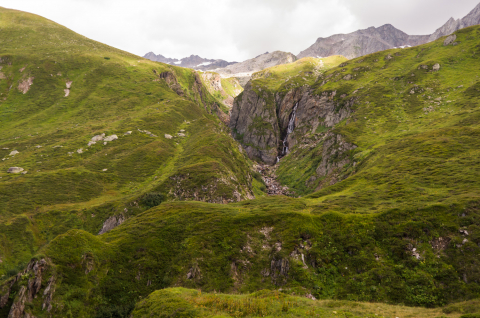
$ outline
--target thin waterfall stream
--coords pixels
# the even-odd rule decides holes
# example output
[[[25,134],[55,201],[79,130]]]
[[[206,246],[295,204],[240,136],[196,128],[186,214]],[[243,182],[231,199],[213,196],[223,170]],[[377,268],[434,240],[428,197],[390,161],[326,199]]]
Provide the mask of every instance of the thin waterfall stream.
[[[283,145],[281,154],[277,157],[277,164],[283,156],[287,155],[289,150],[288,143],[288,138],[290,134],[294,131],[295,127],[296,111],[298,106],[298,102],[297,102],[294,107],[290,116],[290,119],[287,128],[287,133],[283,141]]]

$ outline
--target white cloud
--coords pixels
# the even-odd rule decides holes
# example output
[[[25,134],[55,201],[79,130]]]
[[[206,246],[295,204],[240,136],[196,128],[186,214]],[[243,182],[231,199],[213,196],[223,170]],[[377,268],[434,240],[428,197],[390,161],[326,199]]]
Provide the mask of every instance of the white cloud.
[[[168,57],[181,58],[193,54],[208,58],[219,58],[239,61],[256,56],[267,51],[282,50],[297,54],[315,42],[318,37],[324,37],[338,33],[349,33],[361,28],[389,23],[410,34],[432,33],[452,16],[456,18],[463,17],[477,4],[479,0],[310,0],[174,0],[67,0],[2,0],[2,6],[39,14],[90,38],[142,56],[150,50]]]

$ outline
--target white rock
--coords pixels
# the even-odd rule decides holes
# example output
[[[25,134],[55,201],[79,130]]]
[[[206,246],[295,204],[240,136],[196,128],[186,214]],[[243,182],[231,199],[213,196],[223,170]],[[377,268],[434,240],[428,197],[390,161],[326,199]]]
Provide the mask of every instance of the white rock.
[[[181,130],[179,131],[181,132],[185,132],[185,130],[183,129]]]
[[[13,151],[8,155],[13,156],[19,153],[19,151],[15,150]]]
[[[66,84],[66,88],[69,89],[70,89],[73,82],[71,81],[67,81]]]
[[[109,169],[103,169],[102,171],[104,172],[108,170]]]
[[[23,171],[22,173],[23,175],[27,174],[28,171]]]
[[[105,142],[108,142],[113,141],[118,139],[118,136],[116,135],[111,135],[105,138],[104,139]]]
[[[182,133],[181,133],[176,134],[180,137],[185,137],[186,135]]]
[[[439,65],[438,63],[433,66],[433,71],[439,71],[441,67],[440,68],[440,63]]]
[[[132,131],[127,131],[127,132],[123,134],[125,135],[131,135],[132,133]]]
[[[42,148],[42,146],[38,145],[36,146],[34,147],[36,148]]]
[[[68,155],[71,156],[75,153],[73,152],[68,152]]]
[[[171,135],[167,134],[165,134],[165,138],[168,139],[172,139],[173,137]]]
[[[19,173],[23,171],[24,171],[24,169],[19,167],[12,167],[10,168],[9,168],[7,172],[10,173]]]
[[[91,141],[95,142],[103,140],[105,136],[104,132],[103,134],[94,136],[95,137],[92,137]]]
[[[79,154],[83,153],[83,148],[81,148],[77,150],[78,155]]]
[[[102,143],[105,145],[107,145],[107,142]]]
[[[97,143],[94,141],[89,141],[88,146],[87,144],[88,147],[95,144]]]

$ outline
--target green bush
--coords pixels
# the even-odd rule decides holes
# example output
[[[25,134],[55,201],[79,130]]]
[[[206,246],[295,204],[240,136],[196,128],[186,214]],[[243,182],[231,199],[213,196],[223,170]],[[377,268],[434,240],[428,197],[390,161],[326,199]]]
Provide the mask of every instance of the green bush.
[[[162,193],[154,192],[149,192],[151,193],[147,193],[142,199],[142,201],[143,205],[144,205],[151,208],[159,205],[164,201],[165,197]]]

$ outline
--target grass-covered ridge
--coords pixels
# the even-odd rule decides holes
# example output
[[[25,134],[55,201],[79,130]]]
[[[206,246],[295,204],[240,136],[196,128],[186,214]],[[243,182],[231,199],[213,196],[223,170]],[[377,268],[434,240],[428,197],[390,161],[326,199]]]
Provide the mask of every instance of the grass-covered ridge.
[[[103,223],[111,215],[130,217],[147,208],[142,199],[147,193],[162,193],[167,200],[197,200],[226,203],[251,197],[251,179],[249,166],[225,127],[217,117],[217,101],[202,83],[198,74],[191,70],[150,61],[88,39],[44,18],[24,12],[0,8],[0,160],[0,277],[23,266],[37,249],[55,237],[71,228],[80,228],[97,235]],[[102,134],[118,136],[117,140],[87,145],[93,136]],[[7,174],[9,167],[22,167],[27,174]]]

